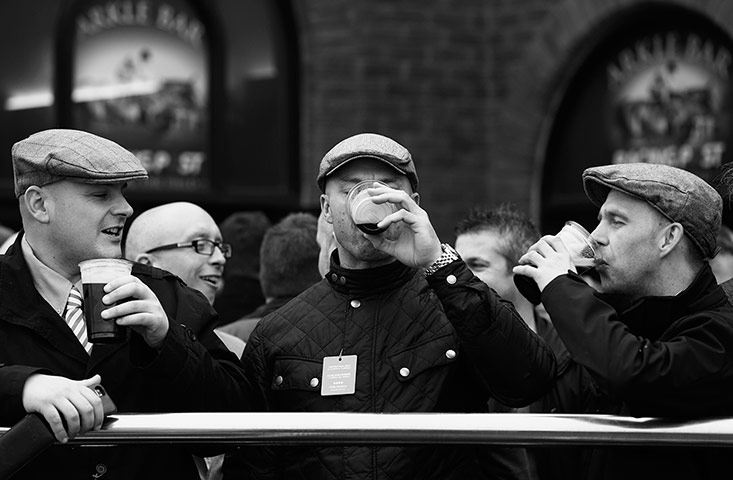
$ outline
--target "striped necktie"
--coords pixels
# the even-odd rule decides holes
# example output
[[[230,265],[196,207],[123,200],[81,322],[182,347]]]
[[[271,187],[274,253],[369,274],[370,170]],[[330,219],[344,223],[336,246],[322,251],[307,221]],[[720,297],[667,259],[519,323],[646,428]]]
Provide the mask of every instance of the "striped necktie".
[[[72,286],[67,302],[64,318],[67,323],[88,354],[91,353],[92,345],[88,340],[85,321],[82,306],[82,296],[76,287]]]

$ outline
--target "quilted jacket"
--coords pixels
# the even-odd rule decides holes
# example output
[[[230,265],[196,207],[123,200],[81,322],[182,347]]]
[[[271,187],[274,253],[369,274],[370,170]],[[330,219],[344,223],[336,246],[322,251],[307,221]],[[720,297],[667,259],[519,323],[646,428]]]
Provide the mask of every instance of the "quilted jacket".
[[[261,321],[253,332],[242,359],[249,381],[258,386],[262,410],[289,412],[486,412],[489,395],[516,406],[529,404],[548,388],[554,371],[554,357],[549,348],[525,326],[509,302],[505,302],[472,274],[461,260],[447,265],[427,279],[421,274],[397,262],[373,269],[353,271],[339,268],[335,254],[328,277]],[[396,446],[307,446],[242,449],[239,455],[231,455],[225,463],[226,478],[337,479],[376,479],[413,478],[417,479],[482,478],[473,446]],[[320,383],[324,356],[357,355],[355,393],[351,395],[322,396]]]

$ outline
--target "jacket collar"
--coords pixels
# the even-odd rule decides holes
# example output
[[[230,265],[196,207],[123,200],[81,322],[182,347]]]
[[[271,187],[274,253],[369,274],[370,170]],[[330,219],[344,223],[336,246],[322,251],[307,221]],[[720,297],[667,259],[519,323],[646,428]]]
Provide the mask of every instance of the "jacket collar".
[[[377,295],[394,291],[403,285],[416,274],[417,270],[408,267],[397,261],[378,267],[356,270],[352,270],[341,267],[337,249],[331,255],[331,270],[326,274],[326,278],[336,291],[349,295],[361,296],[370,295]]]
[[[705,263],[696,276],[692,283],[683,291],[675,296],[644,297],[622,310],[618,308],[619,304],[616,304],[617,310],[622,312],[622,319],[629,327],[632,333],[652,339],[657,339],[666,331],[673,322],[691,313],[723,307],[728,302],[724,290],[718,286],[709,264]]]
[[[278,309],[283,306],[291,300],[294,296],[288,296],[286,297],[275,297],[271,300],[263,304],[258,307],[252,312],[240,318],[261,318]]]

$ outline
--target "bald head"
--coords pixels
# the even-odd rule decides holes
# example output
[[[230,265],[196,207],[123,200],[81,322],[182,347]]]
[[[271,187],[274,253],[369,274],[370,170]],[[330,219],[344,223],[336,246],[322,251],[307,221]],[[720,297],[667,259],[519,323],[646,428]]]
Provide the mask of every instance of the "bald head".
[[[191,287],[199,290],[213,303],[226,260],[221,250],[216,247],[211,255],[198,253],[190,244],[196,240],[222,241],[220,230],[212,217],[202,208],[194,204],[186,202],[176,202],[155,207],[140,214],[130,225],[125,244],[124,254],[127,259],[161,268],[178,276]],[[183,244],[180,248],[168,248],[150,252],[160,246]]]
[[[211,216],[202,208],[192,203],[186,202],[176,202],[154,207],[140,214],[130,225],[125,244],[125,256],[132,259],[148,250],[160,245],[179,242],[181,237],[189,231],[198,229],[202,224],[215,223]]]

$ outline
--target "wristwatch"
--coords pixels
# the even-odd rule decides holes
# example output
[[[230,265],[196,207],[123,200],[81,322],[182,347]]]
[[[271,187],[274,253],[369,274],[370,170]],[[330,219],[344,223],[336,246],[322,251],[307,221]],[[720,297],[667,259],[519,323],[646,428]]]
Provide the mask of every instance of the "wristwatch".
[[[460,259],[460,256],[454,248],[450,245],[446,243],[441,244],[442,253],[438,260],[424,270],[425,276],[429,276],[435,273],[440,268]]]

